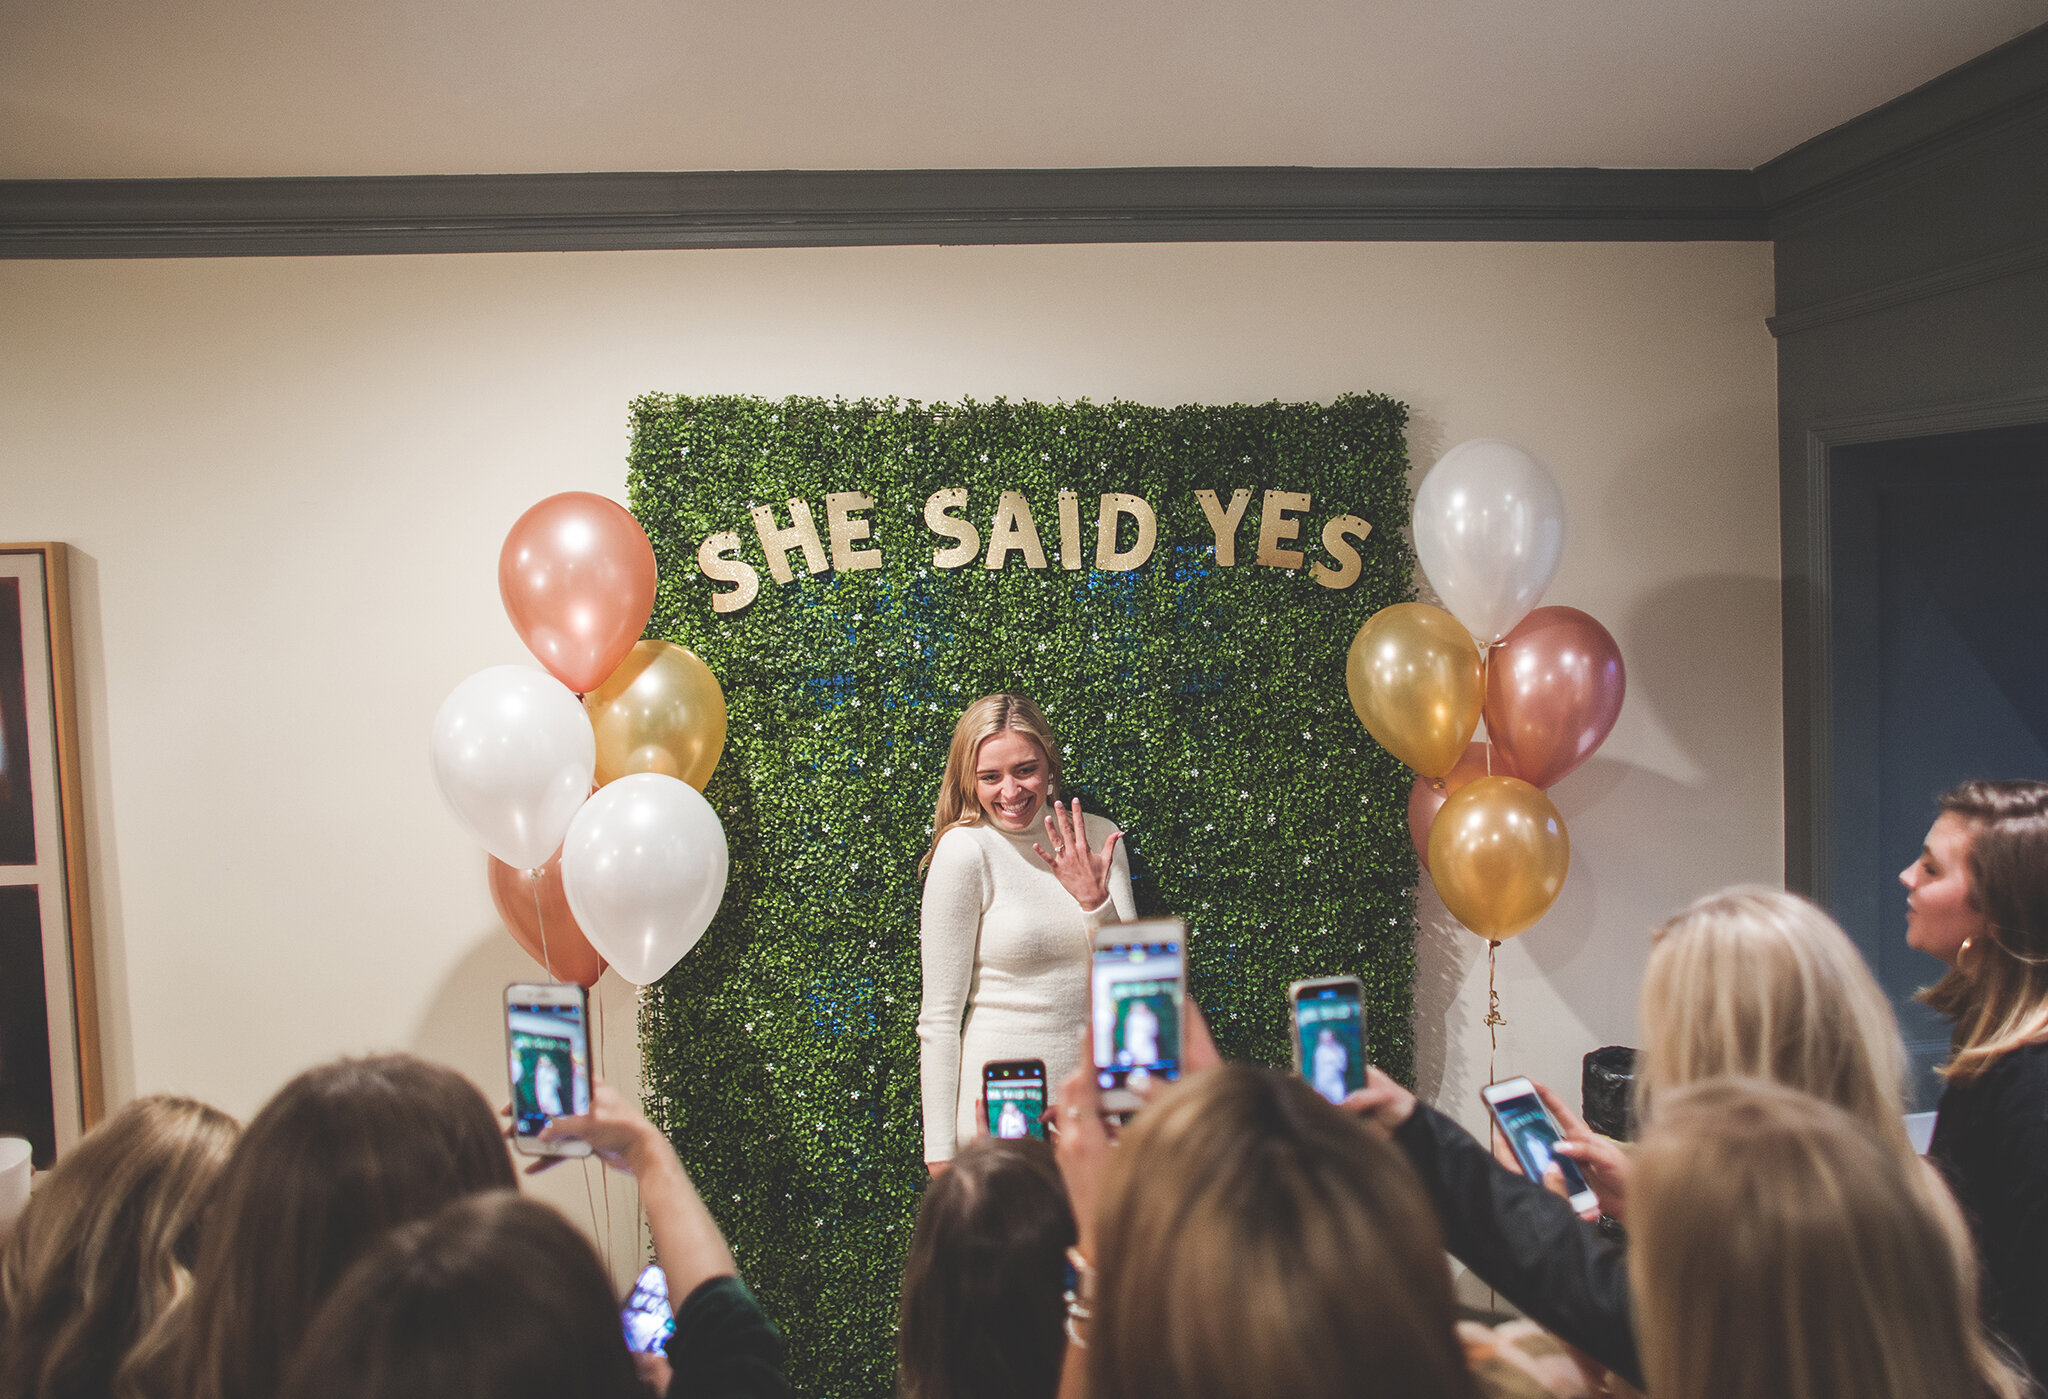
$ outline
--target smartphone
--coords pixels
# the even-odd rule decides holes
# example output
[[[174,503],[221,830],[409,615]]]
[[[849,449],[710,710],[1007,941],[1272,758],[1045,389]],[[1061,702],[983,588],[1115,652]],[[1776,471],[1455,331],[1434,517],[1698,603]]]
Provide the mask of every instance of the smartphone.
[[[1598,1201],[1575,1162],[1554,1150],[1564,1135],[1528,1078],[1521,1077],[1490,1084],[1482,1090],[1482,1097],[1493,1119],[1514,1152],[1528,1180],[1540,1182],[1553,1164],[1561,1171],[1572,1208],[1583,1213]]]
[[[983,1066],[983,1097],[988,1134],[992,1137],[1006,1139],[1030,1137],[1044,1139],[1045,1133],[1042,1117],[1047,1105],[1046,1070],[1042,1059],[991,1061]]]
[[[629,1352],[662,1354],[667,1340],[675,1328],[665,1276],[659,1266],[651,1264],[642,1271],[621,1310],[622,1327]]]
[[[1358,978],[1345,976],[1293,982],[1287,989],[1294,1027],[1295,1068],[1321,1096],[1338,1105],[1351,1093],[1363,1088],[1365,1081],[1364,1013],[1362,984]]]
[[[1106,926],[1096,934],[1091,971],[1091,1014],[1094,1054],[1103,1111],[1128,1113],[1142,1102],[1136,1091],[1152,1081],[1177,1079],[1180,1065],[1184,969],[1184,926],[1178,919],[1158,919]]]
[[[592,1148],[582,1141],[537,1141],[538,1135],[554,1117],[587,1114],[590,1104],[587,992],[575,984],[516,983],[505,988],[505,1005],[515,1149],[525,1154],[549,1156],[588,1156]]]

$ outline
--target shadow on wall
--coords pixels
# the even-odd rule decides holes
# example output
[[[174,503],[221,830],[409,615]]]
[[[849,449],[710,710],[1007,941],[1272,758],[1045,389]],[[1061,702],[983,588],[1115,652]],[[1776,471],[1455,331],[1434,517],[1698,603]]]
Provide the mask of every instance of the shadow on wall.
[[[1468,1083],[1473,1067],[1468,1063],[1469,1033],[1452,1033],[1452,1020],[1457,1011],[1459,991],[1475,960],[1483,957],[1485,943],[1467,930],[1447,911],[1426,870],[1418,886],[1416,960],[1413,1021],[1416,1062],[1416,1092],[1425,1102],[1442,1103],[1446,1085]]]
[[[86,858],[105,1103],[110,1110],[134,1097],[136,1083],[128,965],[110,756],[112,748],[108,714],[99,560],[73,545],[68,551],[75,701],[82,742],[80,755],[86,838]]]
[[[505,987],[519,981],[545,981],[545,973],[493,922],[440,982],[407,1045],[413,1053],[457,1069],[475,1083],[494,1107],[506,1103],[509,1092],[503,1004]],[[637,1195],[630,1179],[591,1160],[571,1160],[523,1182],[524,1191],[553,1205],[597,1243],[616,1285],[629,1289],[641,1263],[642,1244]],[[591,994],[593,1015],[605,1031],[598,1054],[599,1071],[630,1101],[638,1101],[639,1081],[635,991],[609,972]]]
[[[1774,742],[1766,751],[1756,747],[1757,735],[1779,735],[1782,729],[1781,592],[1777,579],[1735,574],[1705,574],[1675,580],[1657,587],[1638,600],[1621,623],[1618,637],[1628,669],[1629,705],[1647,712],[1698,768],[1702,786],[1715,795],[1725,789],[1732,809],[1748,805],[1735,791],[1760,785],[1775,788],[1781,780],[1782,746]]]

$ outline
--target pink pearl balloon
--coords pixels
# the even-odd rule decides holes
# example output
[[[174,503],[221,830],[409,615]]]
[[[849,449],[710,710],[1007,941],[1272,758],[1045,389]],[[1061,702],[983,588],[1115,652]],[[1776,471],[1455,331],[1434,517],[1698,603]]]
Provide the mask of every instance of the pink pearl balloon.
[[[1626,680],[1622,657],[1612,635],[1590,615],[1567,606],[1545,606],[1532,611],[1489,653],[1484,714],[1488,736],[1508,759],[1516,774],[1539,788],[1548,788],[1582,764],[1600,745],[1615,725],[1625,696]]]

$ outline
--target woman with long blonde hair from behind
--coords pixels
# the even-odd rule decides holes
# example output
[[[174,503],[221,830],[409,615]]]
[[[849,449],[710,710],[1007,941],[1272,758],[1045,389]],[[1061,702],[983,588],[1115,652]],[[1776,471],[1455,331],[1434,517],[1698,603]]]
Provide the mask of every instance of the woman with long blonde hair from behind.
[[[83,1137],[41,1182],[0,1255],[0,1399],[83,1399],[125,1391],[129,1364],[146,1333],[166,1316],[187,1289],[201,1215],[239,1131],[232,1117],[184,1097],[150,1096],[128,1103]]]
[[[1059,801],[1063,752],[1038,705],[1018,694],[983,696],[968,707],[953,731],[934,819],[921,911],[922,998],[918,1017],[925,1160],[935,1174],[975,1132],[982,1067],[993,1060],[1041,1059],[1047,1064],[1047,1086],[1062,1081],[1074,1066],[1078,1034],[1088,1014],[1088,971],[1095,928],[1136,916],[1122,832],[1105,819]]]
[[[1917,1168],[1848,1111],[1780,1086],[1752,1079],[1715,1079],[1673,1092],[1660,1102],[1637,1155],[1631,1222],[1636,1325],[1649,1392],[1658,1399],[2017,1399],[2029,1391],[2021,1376],[1991,1353],[1979,1323],[1975,1271],[1929,1203]]]
[[[1637,1008],[1644,1039],[1638,1074],[1636,1117],[1654,1125],[1663,1099],[1691,1083],[1724,1075],[1747,1075],[1809,1094],[1849,1113],[1897,1159],[1936,1217],[1950,1221],[1953,1247],[1966,1257],[1970,1245],[1940,1181],[1916,1159],[1904,1127],[1904,1054],[1889,1004],[1848,936],[1822,910],[1793,894],[1760,886],[1736,886],[1702,898],[1658,927]],[[1381,1076],[1373,1076],[1351,1103],[1393,1132],[1429,1185],[1452,1253],[1533,1319],[1640,1388],[1641,1364],[1628,1314],[1628,1249],[1574,1216],[1564,1201],[1502,1168],[1461,1127]],[[1568,1135],[1557,1152],[1577,1160],[1608,1214],[1627,1219],[1632,1163],[1620,1146],[1592,1134],[1566,1104],[1545,1090],[1544,1097]]]

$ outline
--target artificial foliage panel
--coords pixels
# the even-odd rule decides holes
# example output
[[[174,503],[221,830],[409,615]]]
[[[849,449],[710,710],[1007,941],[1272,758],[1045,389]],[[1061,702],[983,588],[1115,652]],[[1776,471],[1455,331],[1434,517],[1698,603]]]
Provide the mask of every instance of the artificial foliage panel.
[[[920,876],[949,735],[964,705],[985,692],[1017,690],[1041,702],[1063,747],[1067,790],[1126,829],[1139,909],[1188,920],[1191,987],[1227,1057],[1289,1063],[1286,985],[1297,978],[1352,972],[1366,984],[1371,1054],[1392,1073],[1410,1077],[1415,862],[1405,823],[1408,774],[1364,733],[1345,696],[1345,651],[1366,616],[1414,594],[1402,405],[1377,395],[1346,396],[1331,404],[1158,408],[1124,404],[856,402],[650,395],[634,403],[630,502],[655,545],[662,585],[649,633],[694,648],[723,682],[729,742],[706,793],[726,826],[732,872],[722,907],[702,942],[645,999],[642,1025],[648,1105],[694,1174],[757,1293],[788,1334],[800,1392],[876,1397],[891,1391],[898,1282],[923,1181],[918,1050]]]

